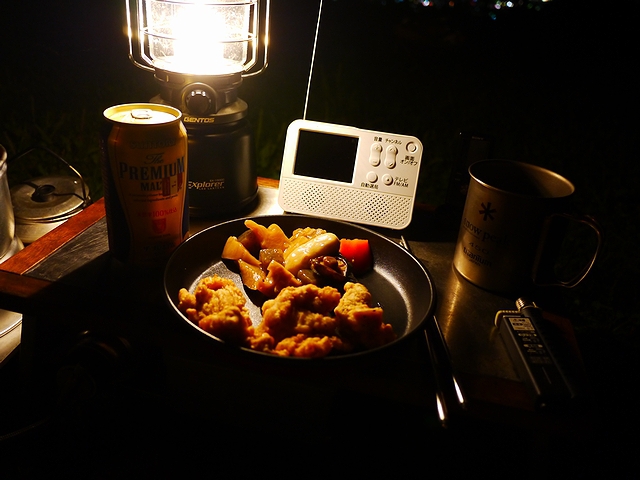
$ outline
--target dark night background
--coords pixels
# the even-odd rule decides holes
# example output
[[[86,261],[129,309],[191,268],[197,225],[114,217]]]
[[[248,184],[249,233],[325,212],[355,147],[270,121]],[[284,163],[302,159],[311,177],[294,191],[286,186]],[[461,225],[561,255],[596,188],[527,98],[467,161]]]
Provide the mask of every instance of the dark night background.
[[[565,312],[572,316],[585,363],[598,397],[603,401],[602,418],[616,431],[603,431],[603,455],[613,463],[637,450],[637,399],[630,393],[638,376],[640,342],[637,285],[640,200],[636,184],[640,171],[636,137],[637,99],[637,26],[632,20],[630,2],[557,0],[515,8],[489,9],[486,2],[457,1],[454,6],[426,7],[406,1],[326,0],[307,119],[415,135],[425,144],[419,199],[436,205],[442,203],[451,165],[460,154],[459,131],[492,134],[495,138],[494,157],[526,161],[553,169],[576,183],[578,207],[596,216],[606,229],[606,248],[590,278],[576,290]],[[151,74],[135,68],[127,58],[128,47],[124,31],[124,2],[113,0],[4,1],[0,5],[0,139],[10,156],[41,143],[63,156],[88,179],[94,198],[101,197],[97,135],[103,109],[114,104],[148,100],[158,92]],[[272,0],[271,64],[263,75],[245,80],[240,94],[250,105],[250,120],[255,131],[260,175],[277,178],[286,127],[293,119],[302,117],[318,4],[317,0]],[[57,166],[40,159],[32,163],[10,164],[10,181],[49,172]],[[624,447],[608,447],[626,434],[636,438]]]

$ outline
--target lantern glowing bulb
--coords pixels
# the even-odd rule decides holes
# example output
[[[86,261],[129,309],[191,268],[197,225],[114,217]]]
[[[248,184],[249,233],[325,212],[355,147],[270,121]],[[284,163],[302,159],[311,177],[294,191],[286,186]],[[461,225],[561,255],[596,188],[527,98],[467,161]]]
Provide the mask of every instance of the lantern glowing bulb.
[[[257,63],[258,47],[260,8],[258,0],[136,0],[135,18],[131,18],[131,9],[127,0],[127,6],[130,47],[130,55],[135,64],[143,68],[195,75],[224,75],[250,71]],[[266,67],[266,46],[268,39],[268,2],[263,28],[264,58],[262,70]]]
[[[209,74],[232,73],[242,70],[242,63],[225,60],[224,53],[224,43],[225,21],[204,5],[196,5],[173,17],[171,29],[175,39],[173,46],[173,57],[164,54],[161,44],[156,55],[157,61],[156,65],[162,64],[164,69],[197,74]],[[208,31],[212,32],[208,36],[202,33]]]
[[[222,74],[243,71],[247,55],[247,48],[250,10],[248,5],[233,5],[221,7],[200,2],[188,5],[177,5],[162,1],[147,1],[147,16],[149,23],[150,48],[154,66],[166,70],[184,73],[199,74]]]

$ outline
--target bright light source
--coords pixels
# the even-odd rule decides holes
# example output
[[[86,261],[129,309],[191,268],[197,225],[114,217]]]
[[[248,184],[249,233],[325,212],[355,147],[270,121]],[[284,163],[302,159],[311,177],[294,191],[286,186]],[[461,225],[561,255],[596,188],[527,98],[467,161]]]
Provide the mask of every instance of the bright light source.
[[[151,57],[155,67],[174,72],[198,74],[218,74],[239,72],[244,70],[250,38],[249,33],[250,5],[246,3],[223,5],[214,5],[198,2],[190,5],[178,4],[160,0],[147,0],[146,5],[147,9],[146,16],[148,23],[146,33],[149,39]]]
[[[138,67],[151,68],[176,73],[196,75],[223,75],[249,71],[258,63],[258,45],[262,40],[264,47],[264,65],[266,65],[266,47],[268,40],[268,15],[261,26],[259,0],[127,0],[130,55]],[[135,11],[129,7],[129,1],[134,1]]]
[[[442,423],[443,422],[447,420],[446,416],[443,403],[439,395],[436,395],[436,402],[437,406],[438,416]]]

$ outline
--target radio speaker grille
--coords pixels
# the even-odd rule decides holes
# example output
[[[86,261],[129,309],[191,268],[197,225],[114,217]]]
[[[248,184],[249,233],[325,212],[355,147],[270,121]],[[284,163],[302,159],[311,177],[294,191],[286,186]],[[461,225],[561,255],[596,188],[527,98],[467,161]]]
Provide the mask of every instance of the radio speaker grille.
[[[287,212],[322,216],[359,223],[397,229],[401,229],[407,226],[411,219],[414,201],[413,197],[382,193],[355,189],[351,187],[345,188],[333,185],[327,185],[285,178],[281,178],[280,185],[280,206]]]

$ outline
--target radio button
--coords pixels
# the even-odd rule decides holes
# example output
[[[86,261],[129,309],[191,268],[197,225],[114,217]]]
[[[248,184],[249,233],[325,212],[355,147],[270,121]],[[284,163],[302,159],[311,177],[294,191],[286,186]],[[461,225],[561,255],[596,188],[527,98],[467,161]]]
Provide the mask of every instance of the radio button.
[[[396,165],[396,157],[398,153],[398,148],[394,146],[390,146],[387,148],[387,152],[385,157],[384,164],[387,168],[394,168]]]
[[[366,177],[368,182],[373,183],[377,182],[378,178],[377,174],[375,172],[371,171],[369,172],[368,172]]]
[[[382,182],[386,185],[388,186],[393,184],[393,178],[392,176],[388,174],[384,174],[382,177]]]
[[[413,154],[414,152],[415,154],[418,149],[418,146],[413,142],[409,142],[408,144],[407,142],[406,148],[408,152]]]
[[[381,160],[382,146],[378,143],[374,143],[371,147],[370,157],[369,158],[369,162],[372,166],[376,166],[380,165]]]

